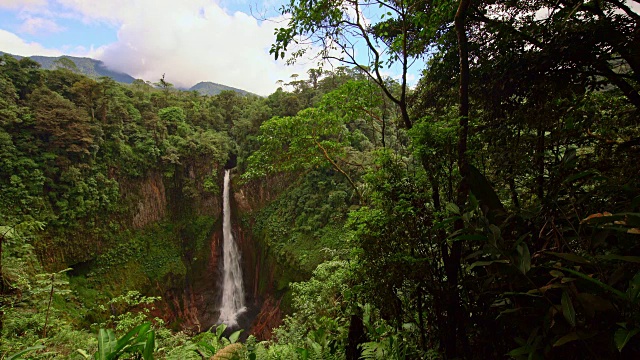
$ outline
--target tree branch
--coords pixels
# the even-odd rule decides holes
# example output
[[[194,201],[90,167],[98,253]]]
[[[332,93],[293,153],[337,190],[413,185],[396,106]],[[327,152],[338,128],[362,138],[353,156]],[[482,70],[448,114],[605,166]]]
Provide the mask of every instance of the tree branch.
[[[361,194],[356,185],[348,174],[343,170],[341,168],[336,162],[332,160],[327,151],[314,137],[313,140],[316,145],[322,152],[324,157],[331,163],[333,167],[343,175],[348,181],[358,196],[360,204],[363,204],[363,198]]]

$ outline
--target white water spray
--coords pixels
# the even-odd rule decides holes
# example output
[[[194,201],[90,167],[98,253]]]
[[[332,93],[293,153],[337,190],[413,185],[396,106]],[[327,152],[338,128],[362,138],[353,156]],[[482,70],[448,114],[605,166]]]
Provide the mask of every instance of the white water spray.
[[[224,270],[222,301],[220,309],[220,315],[218,323],[223,323],[230,327],[237,326],[237,317],[246,311],[244,303],[244,294],[242,272],[240,264],[240,255],[231,231],[231,220],[229,194],[230,170],[225,170],[223,197],[223,260]]]

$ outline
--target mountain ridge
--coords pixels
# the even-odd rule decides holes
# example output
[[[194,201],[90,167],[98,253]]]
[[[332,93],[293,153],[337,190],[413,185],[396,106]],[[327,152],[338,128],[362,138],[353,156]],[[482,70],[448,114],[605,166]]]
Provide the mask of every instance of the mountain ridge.
[[[229,86],[209,81],[202,81],[188,89],[191,91],[196,91],[203,95],[216,95],[223,91],[234,91],[244,96],[251,95],[256,95],[252,93],[244,90]]]
[[[43,69],[50,70],[62,67],[61,59],[67,59],[72,61],[78,73],[85,75],[92,78],[98,78],[104,76],[109,77],[118,82],[130,84],[136,79],[132,76],[126,73],[109,69],[103,61],[87,57],[77,57],[66,55],[56,56],[58,57],[37,55],[29,56],[22,56],[0,51],[0,56],[5,54],[13,57],[19,60],[23,58],[29,58],[38,63]],[[211,96],[216,95],[223,91],[234,91],[244,96],[250,95],[254,94],[245,90],[209,81],[202,81],[189,88],[178,88],[179,90],[188,91],[196,91],[201,94]]]

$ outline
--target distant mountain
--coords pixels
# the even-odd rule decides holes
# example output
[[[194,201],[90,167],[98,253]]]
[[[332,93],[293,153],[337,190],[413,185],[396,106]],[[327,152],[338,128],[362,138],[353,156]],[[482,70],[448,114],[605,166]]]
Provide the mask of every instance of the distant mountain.
[[[244,96],[249,95],[253,95],[250,92],[232,87],[224,85],[211,82],[200,82],[189,89],[189,91],[196,91],[204,95],[212,95],[210,96],[216,95],[223,91],[234,91]]]
[[[59,57],[35,56],[30,56],[29,58],[39,63],[43,69],[51,70],[57,68],[66,61],[65,59],[71,60],[75,65],[77,72],[92,78],[98,78],[104,76],[109,77],[118,82],[130,84],[136,79],[128,74],[108,69],[102,61],[83,57],[76,57],[64,55]],[[211,82],[200,82],[186,91],[197,91],[201,94],[206,95],[216,95],[223,91],[227,90],[234,91],[244,96],[253,94],[247,91],[228,86]],[[11,54],[0,51],[0,57],[4,54],[10,55],[19,60],[24,57]]]
[[[106,67],[102,61],[89,58],[74,57],[65,55],[65,56],[56,57],[38,56],[30,56],[29,58],[39,63],[43,69],[51,70],[58,67],[56,62],[59,62],[61,58],[65,58],[71,60],[75,65],[78,71],[77,72],[92,78],[98,78],[104,76],[109,77],[119,82],[130,84],[136,79],[127,74],[111,70]],[[7,54],[19,59],[23,58],[22,56]],[[1,55],[6,53],[0,52]]]

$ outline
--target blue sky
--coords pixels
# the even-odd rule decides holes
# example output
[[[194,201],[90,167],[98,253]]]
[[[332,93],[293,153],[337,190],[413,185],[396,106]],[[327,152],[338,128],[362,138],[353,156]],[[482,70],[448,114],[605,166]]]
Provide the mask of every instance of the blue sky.
[[[277,10],[283,0],[269,0],[258,2],[254,0],[99,0],[0,0],[0,51],[26,56],[33,55],[62,55],[85,56],[103,60],[108,67],[145,80],[155,81],[165,74],[167,80],[181,87],[189,87],[200,81],[211,81],[248,90],[265,96],[277,89],[277,80],[288,81],[293,73],[303,76],[307,70],[317,66],[317,61],[309,59],[300,62],[294,66],[288,66],[282,61],[276,61],[268,52],[274,37],[274,29],[285,25]],[[412,71],[410,77],[414,82],[420,70],[417,65]],[[263,22],[255,17],[268,19]]]

